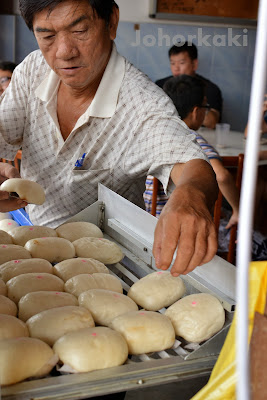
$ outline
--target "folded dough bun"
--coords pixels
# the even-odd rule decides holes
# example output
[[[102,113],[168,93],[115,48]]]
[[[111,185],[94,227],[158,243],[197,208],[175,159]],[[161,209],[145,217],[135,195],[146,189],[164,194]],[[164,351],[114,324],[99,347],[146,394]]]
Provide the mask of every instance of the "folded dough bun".
[[[62,337],[54,344],[53,349],[63,363],[66,370],[70,369],[74,372],[87,372],[122,365],[127,360],[128,354],[128,347],[126,342],[122,335],[111,329],[104,327],[96,327],[94,328],[88,328],[72,332]]]
[[[77,275],[83,274],[104,273],[109,274],[109,270],[104,264],[99,261],[95,260],[91,258],[81,258],[77,258],[69,259],[56,264],[53,269],[55,275],[56,275],[66,282],[68,280],[73,277]]]
[[[29,251],[23,247],[21,246],[10,244],[0,244],[0,265],[12,260],[23,259],[30,259],[31,255]]]
[[[75,257],[75,249],[72,243],[65,239],[57,237],[41,237],[43,238],[32,239],[26,242],[25,247],[30,253],[33,258],[42,258],[52,263],[58,262]]]
[[[175,341],[175,332],[171,322],[166,316],[156,312],[139,310],[141,311],[135,311],[124,314],[117,317],[112,321],[110,327],[121,333],[128,343],[129,353],[135,355],[165,350],[171,348]]]
[[[101,238],[94,238],[84,237],[73,242],[76,252],[77,257],[87,257],[95,259],[105,264],[112,264],[121,261],[124,256],[119,246],[115,243],[109,240]]]
[[[17,304],[21,298],[28,293],[32,292],[41,291],[63,291],[64,287],[64,282],[59,278],[51,274],[43,273],[27,273],[15,277],[11,279],[7,282],[8,294],[9,298]]]
[[[21,320],[26,322],[29,318],[45,310],[53,308],[68,306],[78,306],[78,301],[76,297],[68,293],[63,292],[51,291],[38,291],[36,292],[32,292],[27,294],[21,298],[18,304],[19,311],[18,316]],[[0,301],[0,310],[1,308],[1,299]]]
[[[225,320],[225,312],[223,307],[218,299],[210,294],[202,293],[189,295],[179,300],[167,309],[165,315],[172,321],[176,334],[189,342],[198,343],[208,339],[221,329],[223,327]]]
[[[74,295],[77,297],[82,293],[88,290],[93,289],[104,289],[109,290],[114,292],[123,293],[122,285],[119,279],[115,276],[103,273],[95,273],[93,274],[82,274],[75,276],[67,281],[64,286],[65,291]]]
[[[6,282],[16,276],[27,273],[38,273],[40,272],[53,274],[53,269],[52,264],[46,260],[37,258],[25,259],[15,260],[9,261],[1,265],[0,266],[0,278]]]
[[[15,303],[7,297],[2,295],[0,295],[0,314],[4,314],[11,315],[15,317],[17,314],[17,307]]]
[[[0,314],[0,340],[17,337],[27,337],[29,336],[29,332],[27,327],[25,323],[14,316],[9,315],[5,314]]]
[[[81,221],[77,222],[73,222],[67,223],[62,225],[56,229],[58,236],[66,239],[72,242],[79,239],[84,237],[88,237],[103,238],[103,234],[99,227],[96,225],[92,223]]]
[[[119,315],[132,311],[137,311],[138,307],[136,303],[131,299],[123,294],[110,291],[102,289],[92,289],[81,294],[78,299],[79,305],[84,307],[88,309],[91,313],[93,317],[96,324],[100,325],[109,326],[112,320]]]
[[[8,233],[13,229],[16,227],[20,226],[19,225],[15,220],[11,219],[3,219],[5,220],[0,220],[0,229]]]
[[[37,238],[46,237],[57,237],[57,234],[55,230],[51,228],[47,227],[39,226],[19,226],[15,228],[14,228],[10,231],[10,235],[11,235],[13,239],[13,243],[22,246],[24,246],[28,240]]]
[[[5,283],[1,278],[0,280],[0,295],[7,296],[7,287]]]
[[[183,296],[186,290],[183,282],[180,277],[173,277],[169,271],[158,271],[147,275],[136,282],[132,285],[127,295],[134,300],[138,305],[147,310],[152,311],[157,311],[172,304]]]
[[[51,371],[58,361],[58,357],[54,353],[52,349],[45,343],[37,339],[26,337],[21,337],[19,338],[13,338],[0,341],[0,379],[1,385],[11,385],[32,377],[41,377],[46,375]]]
[[[44,203],[45,199],[45,193],[43,187],[39,184],[35,182],[29,180],[18,178],[12,178],[3,182],[1,186],[0,185],[0,190],[5,191],[12,193],[13,192],[17,193],[20,199],[24,200],[29,203],[40,205]]]
[[[43,311],[31,317],[26,323],[31,337],[39,338],[51,346],[61,337],[70,332],[85,328],[94,327],[95,325],[92,315],[87,309],[77,306],[64,306]]]
[[[4,230],[0,230],[0,244],[13,244],[12,236],[7,232]]]

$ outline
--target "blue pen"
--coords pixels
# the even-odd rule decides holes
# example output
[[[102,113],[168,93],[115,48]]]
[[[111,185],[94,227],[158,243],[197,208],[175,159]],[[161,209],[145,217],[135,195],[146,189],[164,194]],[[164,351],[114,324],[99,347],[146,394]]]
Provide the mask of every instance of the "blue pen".
[[[84,159],[86,155],[86,153],[85,153],[81,156],[83,157],[81,157],[76,161],[75,166],[76,167],[82,167],[83,165]]]

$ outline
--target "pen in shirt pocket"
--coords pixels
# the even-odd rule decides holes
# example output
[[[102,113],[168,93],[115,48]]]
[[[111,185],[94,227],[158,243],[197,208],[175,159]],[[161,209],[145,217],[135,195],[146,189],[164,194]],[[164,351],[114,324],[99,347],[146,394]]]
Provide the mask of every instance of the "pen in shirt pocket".
[[[81,168],[83,165],[84,160],[86,155],[86,153],[84,153],[75,163],[75,167],[77,168]]]

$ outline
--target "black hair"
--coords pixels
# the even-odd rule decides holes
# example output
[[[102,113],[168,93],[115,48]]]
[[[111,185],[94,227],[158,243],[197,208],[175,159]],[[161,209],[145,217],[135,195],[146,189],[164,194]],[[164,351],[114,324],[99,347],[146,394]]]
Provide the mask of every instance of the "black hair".
[[[198,106],[202,106],[205,95],[205,91],[206,87],[205,82],[199,78],[194,76],[184,75],[179,76],[170,78],[164,85],[163,89],[166,93],[172,100],[179,114],[184,121],[188,114],[192,111],[194,107]]]
[[[173,46],[169,49],[169,59],[172,55],[176,55],[179,54],[183,52],[187,52],[192,61],[198,58],[198,52],[197,47],[193,44],[195,43],[190,43],[190,45],[187,41],[185,42],[178,42]]]
[[[53,11],[53,10],[58,4],[62,3],[67,0],[19,0],[19,5],[21,14],[25,22],[30,30],[33,31],[33,21],[35,14],[40,12],[47,8],[49,13]],[[118,6],[114,0],[87,0],[89,5],[91,6],[93,10],[99,18],[104,19],[107,25],[110,21],[110,18],[112,14],[113,8],[114,6],[118,8]],[[72,0],[75,2],[79,3],[80,0]]]
[[[0,59],[0,70],[13,72],[17,65],[17,64],[14,63],[9,61],[1,61]]]

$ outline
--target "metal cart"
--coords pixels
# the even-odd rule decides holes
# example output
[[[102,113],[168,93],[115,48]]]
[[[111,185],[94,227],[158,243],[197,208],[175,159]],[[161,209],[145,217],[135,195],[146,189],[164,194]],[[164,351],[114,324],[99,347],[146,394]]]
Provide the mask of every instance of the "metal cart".
[[[24,399],[45,400],[82,399],[107,394],[175,382],[202,376],[208,376],[211,372],[223,344],[232,320],[235,303],[235,267],[219,257],[215,256],[214,260],[183,277],[188,293],[205,292],[215,295],[222,303],[226,313],[226,319],[224,327],[218,333],[208,340],[197,346],[187,343],[180,338],[176,342],[176,346],[169,350],[132,357],[122,366],[86,373],[51,376],[36,380],[30,380],[14,385],[2,388],[2,400],[20,400]],[[121,279],[123,287],[126,293],[132,284],[142,277],[156,269],[154,263],[152,252],[153,237],[157,219],[105,187],[99,184],[98,201],[87,208],[68,221],[87,221],[97,224],[103,231],[105,237],[117,243],[126,255],[120,263],[109,266],[112,272]]]

